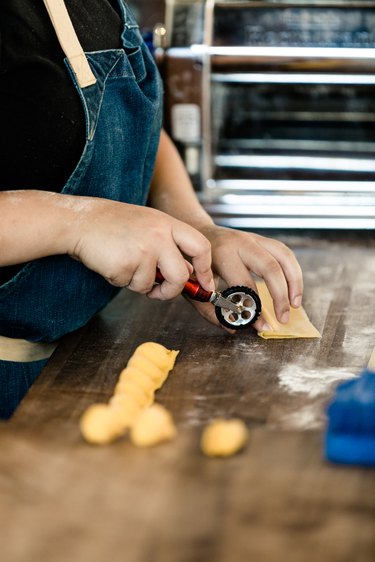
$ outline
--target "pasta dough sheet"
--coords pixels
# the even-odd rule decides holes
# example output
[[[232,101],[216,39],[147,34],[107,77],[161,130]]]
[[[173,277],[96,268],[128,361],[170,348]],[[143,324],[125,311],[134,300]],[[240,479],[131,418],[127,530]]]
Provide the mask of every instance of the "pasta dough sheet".
[[[259,336],[265,339],[307,338],[320,338],[321,334],[312,324],[302,306],[297,309],[290,308],[290,317],[288,323],[284,324],[279,323],[275,315],[271,296],[264,282],[257,282],[257,288],[262,304],[262,315],[264,319],[271,327],[273,331],[264,331],[258,332]]]

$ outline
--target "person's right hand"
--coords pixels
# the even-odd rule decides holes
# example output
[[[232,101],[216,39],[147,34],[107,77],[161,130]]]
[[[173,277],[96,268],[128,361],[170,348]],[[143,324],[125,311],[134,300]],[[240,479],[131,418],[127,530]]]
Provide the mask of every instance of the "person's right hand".
[[[193,269],[197,279],[204,289],[211,291],[215,289],[211,267],[211,246],[206,237],[192,227],[160,211],[146,207],[110,201],[105,199],[91,198],[81,198],[77,203],[76,219],[73,226],[69,254],[92,270],[103,276],[107,281],[115,286],[128,288],[136,292],[146,294],[150,297],[164,300],[171,299],[180,294]],[[166,280],[161,285],[154,285],[157,266]],[[191,260],[191,264],[183,257]]]

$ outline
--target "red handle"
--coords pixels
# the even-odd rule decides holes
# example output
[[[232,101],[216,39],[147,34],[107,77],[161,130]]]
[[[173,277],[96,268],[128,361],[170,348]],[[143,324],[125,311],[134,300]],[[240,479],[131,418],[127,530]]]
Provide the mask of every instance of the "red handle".
[[[189,279],[185,284],[184,288],[182,293],[188,296],[192,299],[201,302],[209,302],[212,295],[212,291],[207,291],[202,288],[197,280]],[[164,279],[163,275],[158,268],[156,271],[155,283],[163,283]]]

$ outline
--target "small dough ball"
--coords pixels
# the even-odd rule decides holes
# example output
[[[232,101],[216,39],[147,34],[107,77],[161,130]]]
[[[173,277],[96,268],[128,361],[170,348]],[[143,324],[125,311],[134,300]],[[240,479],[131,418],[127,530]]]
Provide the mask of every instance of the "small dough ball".
[[[86,441],[93,444],[107,444],[114,440],[122,434],[123,429],[112,409],[106,404],[97,403],[90,406],[83,414],[80,421],[80,429],[83,436]]]
[[[210,423],[203,431],[201,439],[201,449],[204,454],[208,456],[213,456],[224,457],[233,455],[245,446],[248,439],[248,431],[246,426],[242,420],[238,419],[234,419],[228,420],[219,418]]]
[[[169,411],[159,404],[154,404],[143,411],[138,417],[130,432],[130,438],[133,444],[139,447],[149,447],[171,439],[175,437],[177,433],[172,417]]]

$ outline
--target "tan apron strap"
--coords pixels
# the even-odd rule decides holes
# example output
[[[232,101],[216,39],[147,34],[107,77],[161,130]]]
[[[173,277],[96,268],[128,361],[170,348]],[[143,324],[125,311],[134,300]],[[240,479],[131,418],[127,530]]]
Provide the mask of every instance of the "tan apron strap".
[[[371,354],[368,364],[368,369],[375,372],[375,346]]]
[[[9,338],[4,336],[0,336],[0,360],[19,362],[27,362],[36,361],[49,358],[55,350],[59,342],[49,343],[30,342],[22,339]]]
[[[63,0],[43,0],[62,49],[64,52],[73,70],[78,82],[79,86],[83,88],[96,83],[96,79],[90,67],[84,52],[80,44],[64,2]]]

